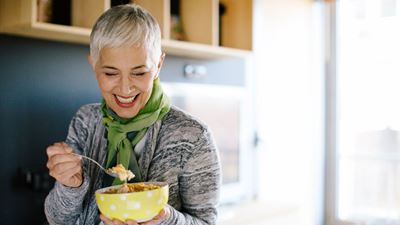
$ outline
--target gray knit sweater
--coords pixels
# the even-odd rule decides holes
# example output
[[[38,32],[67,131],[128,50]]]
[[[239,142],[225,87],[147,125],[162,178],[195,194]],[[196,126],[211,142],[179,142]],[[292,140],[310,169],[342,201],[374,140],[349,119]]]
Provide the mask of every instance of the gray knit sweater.
[[[207,127],[196,119],[175,107],[171,107],[171,109],[162,120],[150,126],[145,136],[135,147],[135,152],[139,152],[139,164],[143,179],[147,181],[161,181],[169,183],[169,199],[168,206],[171,212],[170,217],[160,224],[215,224],[217,216],[216,207],[218,200],[221,176],[219,158],[215,144]],[[76,188],[67,187],[57,182],[45,200],[45,213],[48,221],[51,225],[56,224],[65,225],[70,224],[91,225],[100,223],[94,192],[102,186],[103,174],[96,165],[85,160],[83,164],[84,180],[81,186]],[[66,141],[77,153],[91,157],[104,165],[107,152],[107,140],[105,136],[105,128],[102,122],[102,116],[99,103],[82,106],[72,119]]]

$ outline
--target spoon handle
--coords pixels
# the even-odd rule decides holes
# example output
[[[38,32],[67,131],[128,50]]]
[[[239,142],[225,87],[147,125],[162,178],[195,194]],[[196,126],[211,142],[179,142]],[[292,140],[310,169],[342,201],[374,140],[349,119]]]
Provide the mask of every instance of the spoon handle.
[[[105,168],[101,166],[98,162],[89,157],[82,155],[74,153],[72,154],[74,154],[84,158],[91,161],[101,168],[103,170],[107,170]]]
[[[89,157],[75,153],[71,153],[78,156],[79,156],[88,160],[94,163],[100,168],[107,174],[113,177],[117,177],[117,175],[113,173],[112,173],[107,170],[102,166],[95,160]]]

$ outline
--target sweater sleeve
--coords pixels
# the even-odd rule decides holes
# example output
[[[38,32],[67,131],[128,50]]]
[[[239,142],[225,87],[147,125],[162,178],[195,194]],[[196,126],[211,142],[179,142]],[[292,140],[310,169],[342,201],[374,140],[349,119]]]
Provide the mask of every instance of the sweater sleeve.
[[[54,187],[49,193],[45,200],[45,211],[46,217],[50,225],[56,225],[76,224],[83,208],[82,203],[89,187],[89,178],[83,167],[83,183],[78,187],[74,188],[65,186],[56,181]],[[66,143],[73,148],[75,152],[82,154],[84,149],[85,143],[87,136],[87,125],[84,123],[87,119],[87,115],[85,112],[87,108],[82,107],[76,114],[71,121],[68,132],[68,135],[66,139]]]
[[[196,225],[212,225],[216,224],[217,216],[217,206],[219,198],[219,194],[221,183],[221,172],[219,156],[214,142],[209,131],[205,130],[205,134],[200,140],[196,148],[192,153],[188,161],[187,161],[179,178],[179,183],[180,195],[182,202],[182,209],[179,211],[170,206],[171,213],[170,217],[161,224]]]

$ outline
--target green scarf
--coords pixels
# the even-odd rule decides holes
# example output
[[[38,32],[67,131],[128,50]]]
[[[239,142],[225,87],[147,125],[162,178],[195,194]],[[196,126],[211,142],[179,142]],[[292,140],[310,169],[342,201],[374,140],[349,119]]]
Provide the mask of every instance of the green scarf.
[[[101,107],[103,116],[103,122],[107,129],[108,151],[106,164],[106,168],[112,167],[111,163],[117,153],[117,164],[122,164],[125,168],[129,168],[135,175],[136,181],[142,181],[140,170],[134,153],[133,152],[133,148],[144,136],[148,128],[156,122],[160,120],[169,112],[171,104],[169,99],[163,91],[159,83],[159,78],[155,78],[151,95],[146,105],[138,113],[135,117],[128,119],[124,119],[117,116],[106,104],[103,98]],[[130,132],[136,132],[136,135],[131,142],[126,135]],[[116,178],[113,183],[113,185],[122,183],[123,182]]]

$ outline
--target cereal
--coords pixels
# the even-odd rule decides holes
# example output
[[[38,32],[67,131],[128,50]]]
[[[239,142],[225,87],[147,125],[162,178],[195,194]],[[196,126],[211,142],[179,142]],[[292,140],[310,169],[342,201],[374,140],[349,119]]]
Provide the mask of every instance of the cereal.
[[[118,188],[114,188],[110,189],[103,193],[109,194],[113,194],[126,193],[138,192],[152,190],[160,188],[160,186],[152,184],[136,183],[126,183],[124,184]]]

